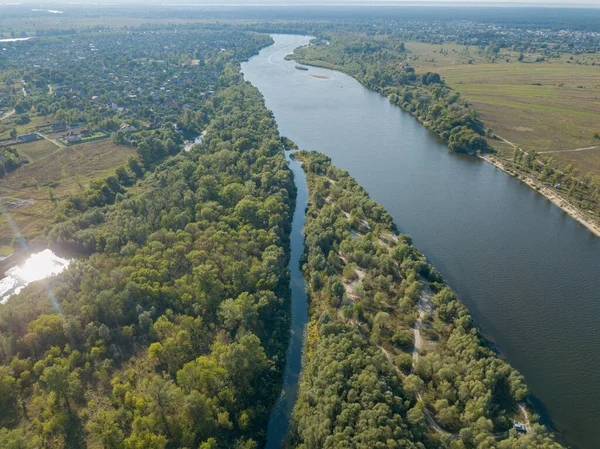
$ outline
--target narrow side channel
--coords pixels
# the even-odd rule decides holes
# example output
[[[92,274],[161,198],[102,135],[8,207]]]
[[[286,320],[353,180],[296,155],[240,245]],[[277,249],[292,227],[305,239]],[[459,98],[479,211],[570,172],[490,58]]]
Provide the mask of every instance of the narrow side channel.
[[[291,311],[290,340],[286,357],[286,363],[281,395],[271,413],[266,436],[266,449],[280,449],[283,441],[288,432],[290,418],[297,398],[298,390],[298,381],[302,366],[302,353],[306,326],[308,322],[308,304],[304,279],[300,267],[300,260],[304,250],[304,237],[302,233],[306,222],[305,212],[308,205],[308,190],[304,171],[299,163],[291,159],[289,153],[285,154],[293,174],[297,190],[297,195],[290,239],[291,251],[289,264],[291,295]]]

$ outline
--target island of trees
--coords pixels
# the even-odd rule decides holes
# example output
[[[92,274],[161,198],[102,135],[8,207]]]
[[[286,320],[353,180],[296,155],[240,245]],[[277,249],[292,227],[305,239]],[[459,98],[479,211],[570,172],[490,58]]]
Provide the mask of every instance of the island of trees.
[[[348,173],[334,167],[326,156],[315,152],[298,152],[293,156],[301,161],[307,174],[309,201],[305,231],[306,247],[303,269],[310,301],[310,317],[299,399],[295,408],[287,447],[304,449],[350,447],[389,448],[487,448],[512,449],[539,448],[561,448],[537,421],[526,405],[528,393],[522,377],[492,351],[473,323],[469,313],[435,270],[413,246],[410,237],[398,233],[390,215],[365,192]],[[525,434],[519,433],[514,424],[525,430]]]

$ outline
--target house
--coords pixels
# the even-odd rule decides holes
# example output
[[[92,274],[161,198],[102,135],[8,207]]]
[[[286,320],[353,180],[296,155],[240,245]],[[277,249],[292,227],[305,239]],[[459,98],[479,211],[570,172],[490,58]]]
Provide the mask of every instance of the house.
[[[65,141],[70,143],[77,142],[81,141],[82,136],[78,133],[74,132],[69,132],[61,137],[61,139]]]
[[[136,128],[126,123],[122,123],[119,129],[120,132],[127,133],[131,133],[136,131]]]
[[[33,142],[37,140],[38,140],[39,136],[38,135],[34,133],[29,133],[31,134],[26,134],[18,136],[17,135],[17,140],[24,143],[27,142]]]

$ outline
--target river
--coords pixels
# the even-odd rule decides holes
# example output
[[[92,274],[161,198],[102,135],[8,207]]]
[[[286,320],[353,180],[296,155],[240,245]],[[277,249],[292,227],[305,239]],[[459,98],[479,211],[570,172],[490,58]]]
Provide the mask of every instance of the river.
[[[318,150],[331,157],[334,164],[349,171],[392,215],[400,229],[413,237],[415,244],[441,273],[469,308],[477,324],[508,361],[525,376],[540,412],[547,413],[565,441],[580,449],[596,449],[600,421],[600,240],[537,192],[485,162],[470,156],[452,153],[438,137],[384,97],[365,88],[352,78],[339,72],[315,68],[305,71],[295,69],[296,63],[282,59],[296,47],[307,44],[310,38],[299,36],[275,35],[275,43],[241,66],[246,79],[260,89],[279,126],[281,134],[294,140],[301,148]]]
[[[298,381],[302,366],[302,354],[306,325],[308,321],[308,303],[303,276],[300,265],[300,260],[304,250],[304,237],[302,233],[306,221],[305,212],[308,205],[308,191],[305,174],[299,162],[291,160],[288,153],[286,157],[294,176],[294,180],[297,190],[296,204],[293,219],[290,239],[291,251],[289,264],[291,295],[291,313],[290,340],[287,352],[282,392],[271,414],[267,431],[266,444],[265,449],[279,449],[288,432],[290,418],[298,395]]]

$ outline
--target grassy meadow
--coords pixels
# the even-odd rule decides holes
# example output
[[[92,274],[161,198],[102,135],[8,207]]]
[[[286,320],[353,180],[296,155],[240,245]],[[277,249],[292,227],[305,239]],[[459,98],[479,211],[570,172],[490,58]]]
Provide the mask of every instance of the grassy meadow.
[[[534,150],[541,153],[548,151],[547,157],[552,156],[561,165],[572,164],[583,175],[591,172],[600,176],[600,140],[593,136],[600,131],[600,55],[567,55],[541,62],[533,62],[542,55],[525,54],[522,62],[518,61],[520,54],[502,50],[492,63],[489,54],[481,53],[475,48],[457,45],[435,45],[419,43],[409,43],[405,46],[409,52],[410,63],[418,72],[433,71],[440,73],[449,85],[459,91],[479,113],[483,121],[499,136],[526,150]],[[510,155],[513,147],[499,141],[493,145]],[[582,151],[563,151],[598,146],[594,149]]]
[[[85,144],[59,148],[51,142],[43,140],[18,146],[19,151],[29,156],[32,162],[0,178],[0,195],[5,210],[0,219],[0,253],[3,245],[10,245],[14,237],[14,232],[10,222],[12,220],[19,232],[27,236],[33,236],[40,233],[54,215],[55,203],[52,199],[58,201],[86,187],[92,180],[104,178],[113,174],[116,167],[125,163],[129,157],[135,154],[135,149],[114,144],[110,138]]]

